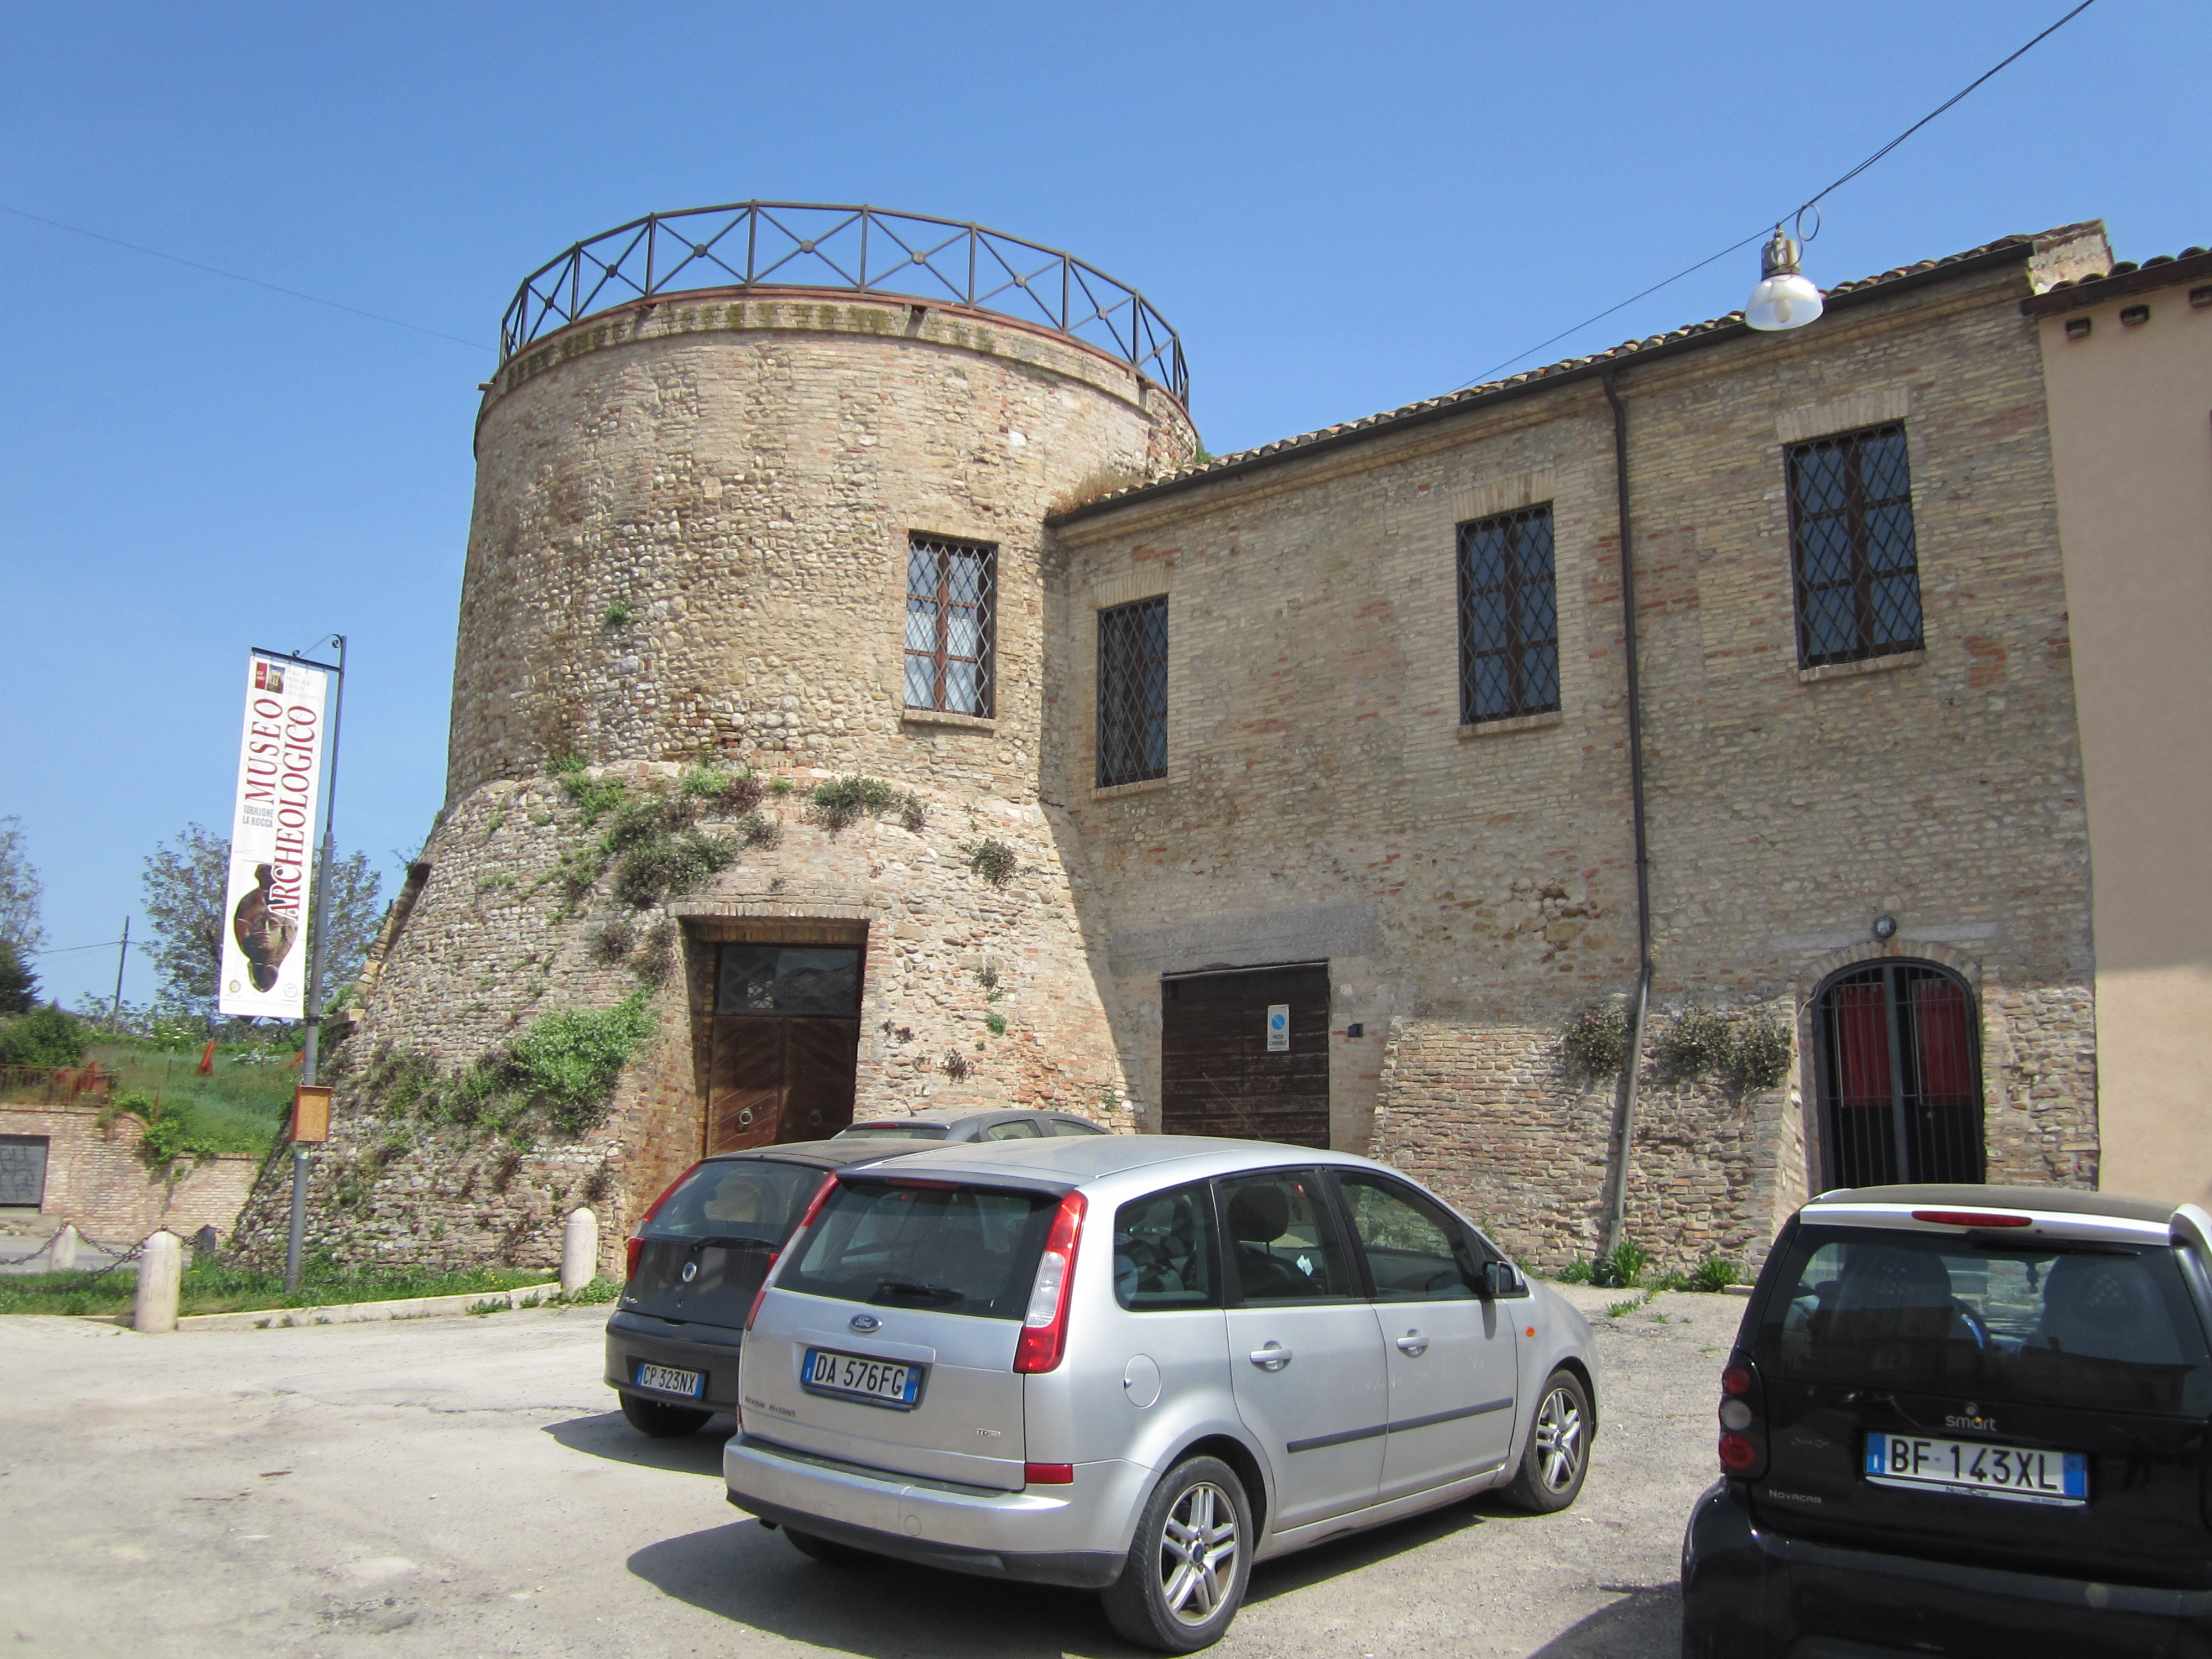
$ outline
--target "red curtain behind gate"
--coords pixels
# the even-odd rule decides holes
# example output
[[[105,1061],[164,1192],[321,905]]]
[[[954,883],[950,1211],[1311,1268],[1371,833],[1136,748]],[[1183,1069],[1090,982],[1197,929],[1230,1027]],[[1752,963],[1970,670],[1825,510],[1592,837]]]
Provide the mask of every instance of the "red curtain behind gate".
[[[1889,1107],[1893,1095],[1884,984],[1878,981],[1836,986],[1832,992],[1837,1038],[1839,1103],[1846,1107]]]
[[[1921,980],[1911,987],[1913,1020],[1917,1042],[1922,1103],[1933,1105],[1965,1105],[1977,1099],[1967,996],[1960,987],[1949,980]]]

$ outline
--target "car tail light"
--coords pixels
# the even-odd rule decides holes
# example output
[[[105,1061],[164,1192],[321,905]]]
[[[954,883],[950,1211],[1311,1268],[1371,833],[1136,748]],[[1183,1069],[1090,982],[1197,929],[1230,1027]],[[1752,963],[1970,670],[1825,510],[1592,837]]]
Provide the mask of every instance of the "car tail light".
[[[1024,1478],[1026,1485],[1070,1485],[1075,1480],[1073,1464],[1027,1462],[1024,1466]]]
[[[1018,1340],[1013,1368],[1017,1373],[1035,1374],[1052,1371],[1060,1363],[1065,1349],[1075,1264],[1086,1202],[1079,1192],[1069,1192],[1060,1201],[1044,1245]]]
[[[634,1231],[626,1241],[626,1280],[634,1279],[637,1272],[643,1243],[643,1230],[673,1194],[702,1165],[702,1160],[690,1166],[668,1185],[641,1215]]]
[[[1717,1411],[1722,1431],[1717,1450],[1725,1474],[1738,1479],[1755,1479],[1765,1472],[1767,1461],[1767,1439],[1763,1409],[1763,1391],[1755,1366],[1747,1359],[1734,1357],[1722,1373],[1723,1396]]]
[[[785,1241],[782,1249],[770,1255],[763,1267],[761,1283],[750,1304],[744,1323],[744,1330],[751,1331],[782,1255],[811,1226],[837,1184],[836,1176],[824,1177],[797,1226]]]
[[[1917,1221],[1943,1225],[1974,1228],[2016,1228],[2032,1226],[2033,1219],[2029,1216],[1989,1212],[1934,1210],[1916,1210],[1911,1212],[1912,1218]]]

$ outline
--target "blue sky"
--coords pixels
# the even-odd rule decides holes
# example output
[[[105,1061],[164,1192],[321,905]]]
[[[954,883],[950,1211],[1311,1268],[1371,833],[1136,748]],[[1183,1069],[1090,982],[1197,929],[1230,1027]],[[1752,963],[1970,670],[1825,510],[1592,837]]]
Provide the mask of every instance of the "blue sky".
[[[478,342],[477,349],[272,294],[0,213],[0,300],[11,323],[0,374],[0,556],[13,717],[0,725],[0,814],[20,815],[43,877],[53,947],[110,940],[137,903],[143,858],[190,819],[225,830],[244,649],[352,635],[338,835],[380,860],[421,841],[441,801],[453,619],[472,483],[469,432],[502,310],[520,276],[568,243],[646,211],[750,198],[858,202],[972,220],[1068,250],[1145,290],[1186,342],[1197,420],[1221,453],[1443,392],[1783,215],[2068,9],[2064,0],[1866,0],[1842,8],[1762,3],[985,5],[386,4],[372,8],[108,5],[18,11],[0,61],[0,204]],[[2212,241],[2200,111],[2212,9],[2178,0],[2105,0],[1830,201],[1808,273],[1826,284],[2076,219],[2105,216],[2124,258]],[[1750,249],[1516,366],[1575,355],[1738,307],[1757,273]],[[64,1001],[112,985],[112,950],[44,957],[46,986]],[[150,996],[151,974],[134,964],[125,994]]]

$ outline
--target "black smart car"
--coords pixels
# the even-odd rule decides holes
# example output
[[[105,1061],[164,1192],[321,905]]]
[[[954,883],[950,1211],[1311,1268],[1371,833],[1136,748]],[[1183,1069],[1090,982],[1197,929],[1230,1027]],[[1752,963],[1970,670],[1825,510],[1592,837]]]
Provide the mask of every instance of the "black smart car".
[[[657,1437],[685,1435],[704,1425],[714,1413],[735,1410],[738,1353],[746,1317],[768,1269],[831,1171],[854,1164],[928,1150],[927,1140],[842,1139],[770,1146],[708,1158],[684,1173],[654,1202],[628,1243],[627,1283],[605,1328],[605,1382],[618,1391],[623,1416],[635,1429]]]
[[[1683,1542],[1685,1659],[1905,1659],[1909,1656],[2212,1656],[2212,1216],[2203,1210],[2068,1189],[1911,1185],[1832,1192],[1802,1208],[1776,1240],[1723,1376],[1719,1480],[1698,1500]]]

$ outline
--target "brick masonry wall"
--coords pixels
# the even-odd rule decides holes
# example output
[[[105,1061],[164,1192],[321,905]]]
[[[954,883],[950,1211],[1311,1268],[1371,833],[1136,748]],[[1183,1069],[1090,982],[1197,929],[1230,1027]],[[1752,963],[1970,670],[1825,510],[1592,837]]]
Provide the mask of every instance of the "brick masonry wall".
[[[1338,1144],[1376,1146],[1460,1195],[1541,1261],[1594,1244],[1610,1116],[1567,1087],[1544,1057],[1576,1008],[1632,988],[1636,950],[1612,422],[1598,389],[1585,381],[1059,526],[1068,576],[1054,699],[1068,739],[1056,784],[1089,857],[1119,991],[1138,1034],[1127,1066],[1148,1114],[1158,1070],[1157,973],[1326,955],[1336,985]],[[1873,917],[1897,918],[1895,952],[1956,966],[1980,994],[1991,1178],[2093,1183],[2095,1148],[2087,850],[2049,448],[2035,339],[2016,308],[2027,279],[2009,266],[1837,311],[1802,334],[1743,337],[1619,373],[1628,420],[1649,780],[1656,1005],[1759,1008],[1796,1027],[1824,976],[1870,952]],[[1911,454],[1927,649],[1873,672],[1800,674],[1794,636],[1784,442],[1901,418]],[[1677,1258],[1712,1245],[1755,1256],[1787,1208],[1825,1182],[1808,1047],[1790,1088],[1740,1103],[1711,1090],[1646,1093],[1630,1194],[1631,1230]],[[1544,501],[1554,508],[1562,688],[1560,713],[1498,729],[1458,727],[1455,524]],[[1169,777],[1128,791],[1091,787],[1096,611],[1146,592],[1170,598]]]
[[[44,1136],[49,1139],[46,1187],[39,1209],[0,1208],[0,1231],[52,1233],[66,1222],[101,1243],[133,1243],[163,1228],[186,1238],[210,1224],[225,1239],[230,1238],[258,1168],[258,1159],[223,1156],[202,1164],[182,1163],[173,1182],[149,1169],[137,1152],[142,1132],[135,1120],[121,1116],[102,1128],[97,1109],[0,1104],[0,1134]]]
[[[1053,336],[959,313],[845,298],[639,307],[572,330],[508,364],[487,395],[457,658],[448,805],[422,854],[429,876],[381,959],[359,1028],[343,1048],[332,1142],[314,1158],[308,1246],[351,1261],[556,1263],[562,1214],[585,1201],[601,1214],[604,1267],[615,1272],[631,1219],[702,1150],[714,939],[726,923],[848,921],[866,927],[859,1109],[1049,1104],[1125,1127],[1123,1074],[1077,894],[1084,878],[1066,817],[1039,799],[1047,507],[1101,477],[1143,477],[1188,455],[1196,436],[1173,400],[1108,359]],[[635,1056],[603,1121],[580,1137],[471,1129],[392,1107],[372,1082],[393,1055],[416,1055],[450,1072],[496,1050],[548,1011],[611,1007],[639,988],[635,962],[602,961],[594,936],[624,913],[604,881],[580,904],[562,896],[559,860],[599,837],[545,765],[570,753],[636,797],[675,788],[686,763],[707,758],[788,787],[761,805],[781,832],[702,888],[633,919],[677,931],[679,970],[651,989],[654,1034]],[[904,710],[902,646],[909,530],[997,545],[996,711],[989,720]],[[848,771],[878,776],[924,804],[918,831],[887,816],[830,835],[802,807],[817,784]],[[262,1256],[281,1253],[288,1188],[273,1170],[256,1194],[242,1232]],[[977,877],[964,850],[989,837],[1012,848],[1018,869],[1002,887]]]

